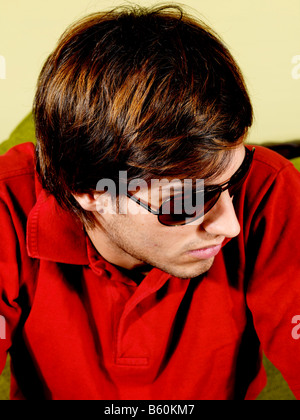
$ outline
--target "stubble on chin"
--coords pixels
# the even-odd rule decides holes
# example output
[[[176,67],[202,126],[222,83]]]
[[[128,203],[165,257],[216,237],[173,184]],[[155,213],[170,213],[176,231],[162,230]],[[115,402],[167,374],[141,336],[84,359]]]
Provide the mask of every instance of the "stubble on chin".
[[[211,268],[214,262],[215,258],[214,257],[207,260],[204,260],[198,263],[194,263],[189,266],[184,265],[176,267],[177,266],[167,267],[168,266],[160,267],[156,267],[164,271],[173,276],[184,280],[198,277],[208,272]]]

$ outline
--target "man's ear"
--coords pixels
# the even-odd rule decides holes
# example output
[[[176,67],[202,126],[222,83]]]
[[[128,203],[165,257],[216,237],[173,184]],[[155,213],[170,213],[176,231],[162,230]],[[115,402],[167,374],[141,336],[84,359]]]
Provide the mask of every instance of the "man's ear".
[[[76,194],[73,195],[76,200],[83,209],[87,211],[91,211],[94,212],[99,210],[99,197],[100,197],[102,193],[100,192],[96,192],[92,193],[88,193]]]

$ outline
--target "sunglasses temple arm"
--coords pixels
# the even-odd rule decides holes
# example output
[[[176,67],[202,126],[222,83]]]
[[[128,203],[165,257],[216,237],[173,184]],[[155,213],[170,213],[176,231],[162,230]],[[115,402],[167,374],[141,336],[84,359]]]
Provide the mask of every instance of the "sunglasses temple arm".
[[[133,196],[129,193],[127,191],[127,197],[129,198],[139,205],[145,209],[149,212],[155,215],[158,215],[159,213],[151,208],[150,206]]]

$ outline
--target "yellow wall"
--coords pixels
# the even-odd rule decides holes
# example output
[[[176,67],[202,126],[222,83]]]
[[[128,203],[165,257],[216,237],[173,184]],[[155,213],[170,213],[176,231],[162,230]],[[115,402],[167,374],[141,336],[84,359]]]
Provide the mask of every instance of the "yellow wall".
[[[256,142],[272,140],[280,141],[300,138],[300,0],[182,0],[181,4],[187,5],[195,9],[199,15],[222,36],[240,65],[246,78],[255,109],[256,120],[249,139]],[[0,0],[0,141],[5,139],[17,124],[30,110],[38,75],[44,61],[55,45],[58,38],[67,26],[75,20],[93,11],[107,9],[124,3],[121,1],[107,0]],[[143,5],[159,3],[154,1],[134,1]]]

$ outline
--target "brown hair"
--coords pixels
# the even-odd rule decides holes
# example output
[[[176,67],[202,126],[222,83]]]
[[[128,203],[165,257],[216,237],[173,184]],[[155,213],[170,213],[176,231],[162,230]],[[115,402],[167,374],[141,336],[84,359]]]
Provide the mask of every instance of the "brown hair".
[[[199,178],[212,178],[223,171],[232,149],[242,142],[252,122],[252,108],[240,70],[229,52],[217,35],[203,23],[189,16],[178,6],[167,6],[150,9],[135,6],[118,8],[106,13],[96,13],[88,16],[69,28],[62,36],[55,50],[46,61],[39,78],[34,107],[37,142],[37,169],[44,187],[55,196],[60,205],[73,211],[86,224],[93,226],[93,214],[82,209],[71,194],[95,191],[98,180],[108,178],[118,182],[119,171],[127,171],[129,181],[135,178],[149,180],[154,177]]]

